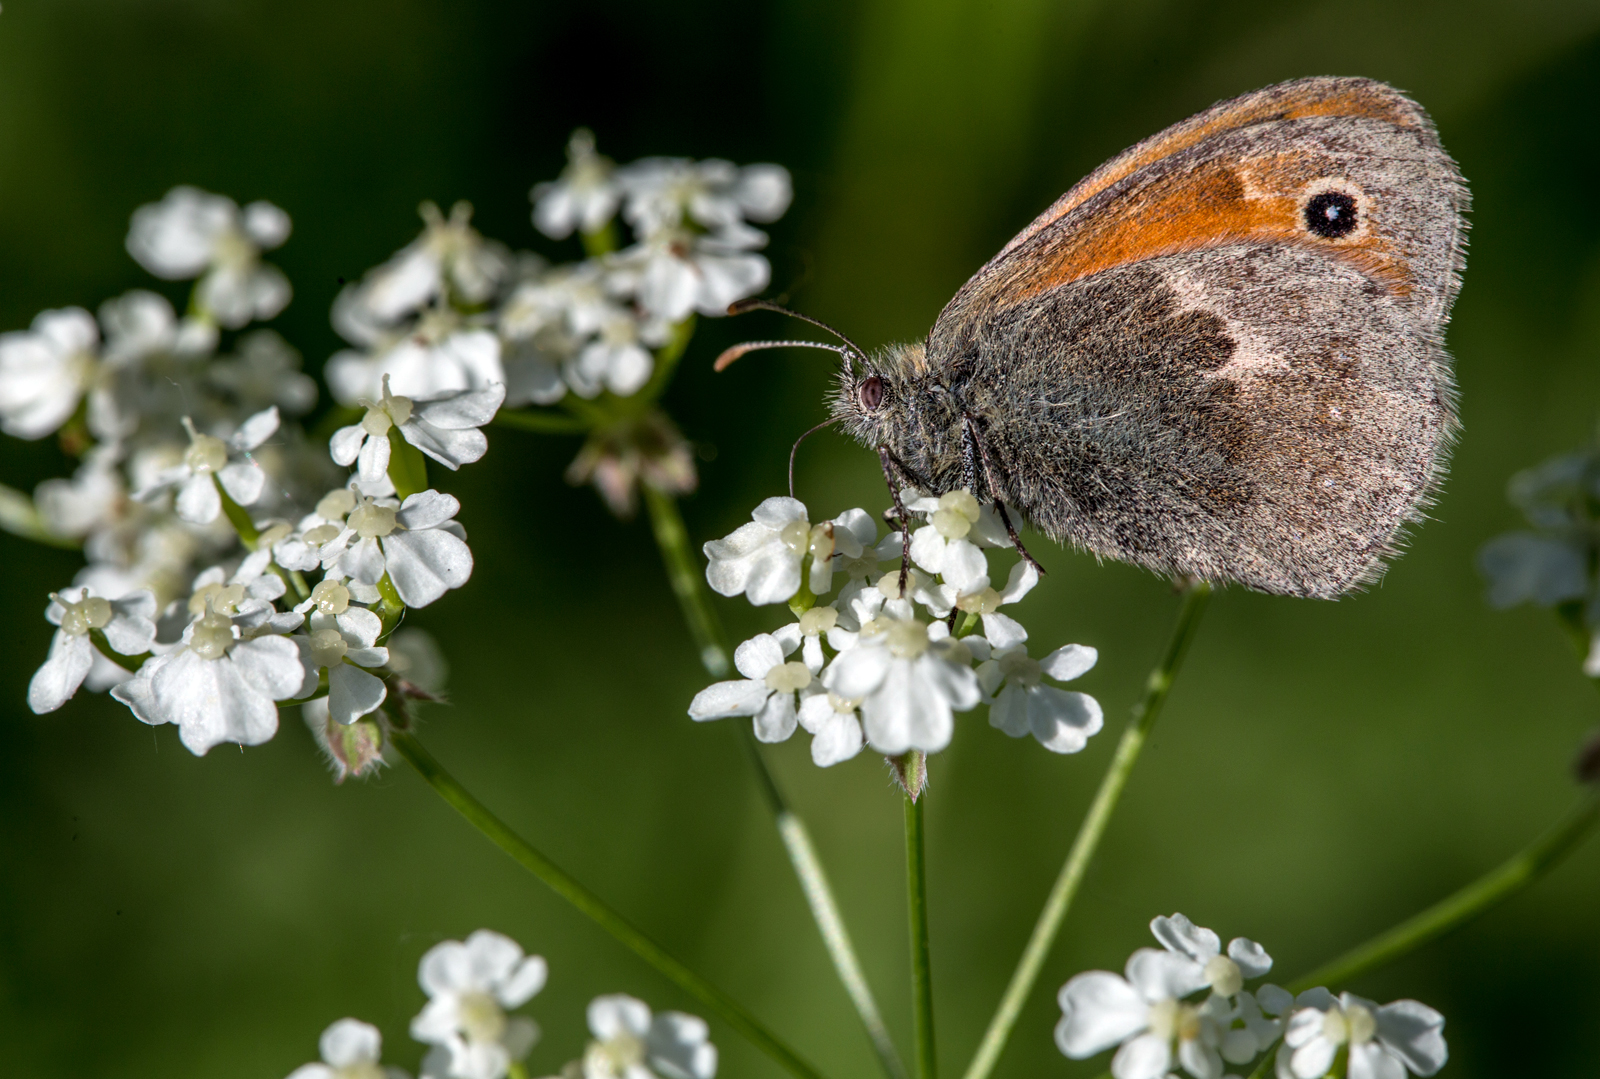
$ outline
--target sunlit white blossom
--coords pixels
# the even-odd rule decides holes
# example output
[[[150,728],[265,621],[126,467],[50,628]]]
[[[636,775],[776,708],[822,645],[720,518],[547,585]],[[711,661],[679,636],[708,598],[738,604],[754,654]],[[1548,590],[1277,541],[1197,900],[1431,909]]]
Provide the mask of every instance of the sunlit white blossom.
[[[1065,645],[1038,661],[1028,656],[1026,643],[995,649],[977,668],[977,678],[985,693],[993,698],[990,707],[989,723],[1014,738],[1032,734],[1044,747],[1058,753],[1076,753],[1103,727],[1103,711],[1093,696],[1048,685],[1041,680],[1046,676],[1057,681],[1070,681],[1092,670],[1099,656],[1095,648],[1079,645]]]
[[[93,317],[79,307],[44,311],[35,318],[29,330],[0,335],[0,430],[18,438],[39,439],[55,431],[72,416],[94,376],[99,335]]]
[[[753,229],[729,230],[716,234],[698,234],[675,230],[662,231],[617,256],[615,271],[649,314],[665,323],[679,322],[694,312],[712,317],[724,315],[731,302],[759,293],[770,282],[770,263],[751,249],[764,244],[765,236]]]
[[[417,399],[466,390],[477,390],[505,382],[499,338],[490,331],[463,327],[458,317],[447,311],[425,317],[417,330],[372,353],[344,350],[330,358],[324,374],[333,397],[345,405],[354,405],[363,399],[375,400],[381,397],[384,378],[389,378],[393,392]]]
[[[474,563],[461,526],[452,519],[461,507],[455,497],[432,490],[416,493],[397,505],[393,499],[358,498],[339,535],[321,548],[322,565],[367,585],[375,585],[387,574],[404,604],[420,608],[438,599],[449,589],[462,587],[470,577]]]
[[[766,499],[752,512],[752,521],[721,540],[705,543],[703,551],[708,560],[707,579],[713,590],[726,597],[744,593],[753,605],[788,601],[799,589],[807,557],[811,560],[806,577],[814,594],[830,590],[835,569],[851,569],[850,563],[871,555],[875,562],[878,553],[868,546],[876,535],[876,526],[864,510],[854,509],[813,527],[808,520],[806,507],[796,499],[781,496]]]
[[[540,231],[554,239],[564,239],[576,229],[584,233],[593,233],[604,227],[614,215],[621,197],[621,189],[612,176],[614,166],[610,160],[596,152],[594,135],[586,129],[578,129],[572,136],[567,147],[568,165],[557,181],[537,184],[532,190],[531,197],[534,202],[533,221]]]
[[[58,628],[51,643],[48,657],[29,682],[28,703],[33,713],[44,714],[60,708],[88,678],[92,690],[103,690],[132,676],[129,672],[99,651],[91,640],[91,631],[100,630],[113,651],[129,658],[149,651],[156,637],[154,595],[144,590],[113,600],[94,595],[88,588],[75,588],[52,594],[44,617]]]
[[[291,1073],[286,1079],[407,1079],[403,1069],[382,1066],[381,1061],[382,1036],[376,1027],[352,1018],[345,1018],[335,1022],[324,1031],[319,1040],[321,1062],[304,1064]]]
[[[1236,937],[1223,955],[1218,936],[1177,914],[1152,920],[1151,929],[1165,950],[1139,949],[1129,959],[1123,976],[1095,970],[1074,976],[1063,986],[1058,998],[1064,1014],[1056,1029],[1056,1043],[1065,1055],[1079,1060],[1120,1045],[1110,1068],[1115,1079],[1162,1079],[1177,1065],[1195,1079],[1219,1079],[1223,1074],[1222,1044],[1235,1015],[1228,999],[1239,993],[1245,978],[1265,975],[1272,961],[1258,944]],[[1212,992],[1204,1001],[1192,1002],[1184,998],[1209,988]]]
[[[368,609],[348,605],[348,594],[337,598],[337,582],[318,582],[323,596],[312,596],[312,602],[326,608],[343,607],[337,614],[322,610],[313,610],[305,626],[309,632],[291,638],[299,649],[305,679],[295,697],[308,697],[318,689],[321,672],[326,671],[330,719],[345,726],[379,708],[387,696],[383,680],[363,669],[383,666],[388,660],[388,649],[375,644],[383,626],[380,617]]]
[[[733,227],[748,219],[765,223],[783,215],[793,196],[788,172],[779,165],[759,164],[742,167],[715,158],[697,162],[688,159],[656,157],[638,160],[615,171],[615,181],[625,194],[624,218],[643,236],[680,226],[686,218],[709,231]]]
[[[735,648],[734,665],[744,679],[717,683],[698,693],[689,707],[690,718],[700,721],[737,716],[753,716],[756,737],[765,742],[785,741],[793,732],[797,721],[797,696],[811,686],[816,672],[803,662],[787,660],[801,645],[801,633],[798,624],[790,624],[771,634],[760,634]]]
[[[195,524],[206,524],[216,519],[223,509],[218,484],[236,504],[250,506],[260,498],[266,483],[265,473],[248,455],[277,431],[279,424],[278,409],[274,406],[247,418],[227,440],[199,432],[186,417],[184,422],[191,442],[179,463],[162,471],[148,484],[135,491],[133,497],[142,501],[149,501],[168,489],[179,488],[174,508],[181,518]]]
[[[1349,1079],[1403,1079],[1407,1073],[1432,1077],[1448,1061],[1448,1049],[1442,1033],[1445,1021],[1439,1012],[1414,1000],[1399,1000],[1383,1006],[1346,992],[1334,1000],[1330,995],[1318,1006],[1300,1008],[1289,1017],[1277,1063],[1281,1079],[1321,1079],[1330,1072],[1341,1049],[1347,1049],[1347,1064],[1343,1074]]]
[[[360,423],[338,429],[330,441],[331,457],[345,467],[356,463],[362,480],[376,483],[388,470],[391,450],[389,431],[396,428],[407,442],[452,470],[482,458],[488,447],[487,439],[479,428],[490,422],[504,400],[505,388],[497,382],[482,390],[457,391],[418,401],[391,393],[389,376],[383,376],[381,397],[359,402],[368,410]]]
[[[653,1014],[647,1004],[628,995],[616,994],[594,998],[586,1014],[593,1038],[580,1061],[575,1061],[563,1070],[563,1079],[714,1079],[719,1057],[704,1020],[688,1014],[671,1011]]]
[[[300,688],[305,676],[295,644],[282,634],[300,622],[299,614],[279,615],[268,602],[248,596],[246,586],[215,583],[212,589],[196,592],[198,615],[185,629],[178,645],[146,661],[133,678],[114,688],[111,695],[129,706],[139,720],[152,725],[177,723],[182,743],[198,756],[224,741],[250,746],[266,742],[277,732],[277,702],[292,697]]]
[[[548,975],[545,961],[539,956],[525,956],[520,946],[509,938],[489,930],[477,930],[465,942],[445,941],[426,952],[419,965],[418,981],[430,1001],[411,1022],[411,1035],[435,1047],[424,1061],[421,1075],[435,1079],[502,1079],[512,1063],[523,1058],[538,1038],[538,1026],[526,1016],[507,1016],[506,1011],[522,1006],[542,989]]]
[[[823,673],[823,686],[844,701],[859,701],[865,736],[874,749],[891,757],[912,750],[936,752],[947,747],[953,734],[953,712],[971,709],[982,697],[971,665],[972,655],[964,644],[949,637],[943,624],[928,625],[914,618],[885,613],[862,626],[854,645],[841,653]],[[896,588],[890,572],[879,585]]]
[[[241,209],[230,199],[185,186],[172,189],[161,202],[143,206],[134,212],[127,240],[128,252],[153,275],[171,280],[200,278],[195,295],[199,307],[223,326],[238,327],[254,319],[271,319],[288,304],[291,293],[288,281],[277,268],[259,261],[260,252],[280,246],[290,234],[289,215],[269,202],[254,202]]]

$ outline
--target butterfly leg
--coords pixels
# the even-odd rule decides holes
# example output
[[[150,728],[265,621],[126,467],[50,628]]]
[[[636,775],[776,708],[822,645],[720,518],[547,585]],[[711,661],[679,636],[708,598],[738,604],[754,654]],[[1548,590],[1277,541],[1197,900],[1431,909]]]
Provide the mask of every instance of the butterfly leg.
[[[1001,489],[996,480],[994,471],[976,421],[971,415],[964,415],[964,423],[967,463],[966,468],[969,473],[974,473],[976,468],[973,457],[981,466],[991,501],[1017,553],[1042,576],[1047,572],[1025,548],[1000,496]]]
[[[890,491],[894,509],[902,536],[902,553],[899,580],[899,590],[902,596],[906,594],[910,569],[909,554],[909,516],[903,504],[898,480],[903,478],[915,485],[918,481],[885,445],[879,447],[880,462]]]

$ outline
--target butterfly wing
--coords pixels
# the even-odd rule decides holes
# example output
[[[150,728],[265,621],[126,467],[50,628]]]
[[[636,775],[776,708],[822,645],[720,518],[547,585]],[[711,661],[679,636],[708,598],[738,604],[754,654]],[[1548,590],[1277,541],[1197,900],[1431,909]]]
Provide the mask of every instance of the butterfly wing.
[[[1454,427],[1453,390],[1441,332],[1460,282],[1466,189],[1422,109],[1393,89],[1364,79],[1309,79],[1277,86],[1219,105],[1115,157],[1061,198],[974,276],[944,310],[926,342],[930,369],[964,385],[1012,500],[1048,533],[1100,553],[1167,571],[1236,580],[1265,591],[1331,597],[1372,579],[1438,482]]]

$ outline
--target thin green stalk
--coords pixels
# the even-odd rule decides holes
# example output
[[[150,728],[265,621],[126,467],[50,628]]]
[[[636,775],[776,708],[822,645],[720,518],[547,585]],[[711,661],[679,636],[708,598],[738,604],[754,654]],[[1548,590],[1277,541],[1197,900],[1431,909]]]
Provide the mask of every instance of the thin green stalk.
[[[0,529],[30,540],[65,549],[81,549],[81,543],[69,537],[58,536],[50,532],[30,497],[24,493],[0,483]]]
[[[1554,826],[1503,864],[1443,900],[1293,982],[1288,988],[1296,993],[1318,986],[1341,986],[1474,919],[1534,883],[1558,864],[1587,834],[1600,815],[1600,794],[1590,791]]]
[[[923,800],[905,793],[904,807],[915,1047],[916,1079],[936,1079],[937,1072],[927,908]]]
[[[1149,675],[1144,694],[1124,732],[1004,994],[964,1079],[986,1079],[999,1059],[1041,971],[1152,728],[1161,711],[1213,590],[1207,582],[1190,582],[1186,587],[1174,631],[1162,658]]]
[[[888,1079],[907,1079],[906,1072],[861,967],[828,880],[804,822],[791,809],[761,755],[759,746],[749,725],[740,724],[741,738],[757,776],[759,787],[773,817],[837,975],[846,990]]]
[[[669,580],[704,666],[713,677],[722,677],[730,671],[729,651],[707,597],[700,571],[691,552],[685,526],[674,499],[646,483],[641,485],[656,541],[661,550]]]
[[[543,434],[580,434],[590,430],[591,424],[585,419],[568,414],[546,411],[501,409],[490,422],[497,426],[509,427]]]
[[[822,1079],[819,1072],[773,1034],[737,1002],[667,952],[634,925],[516,833],[455,780],[409,730],[396,727],[390,730],[390,743],[432,788],[487,838],[598,925],[716,1013],[789,1072],[804,1079]]]
[[[235,529],[243,544],[252,552],[256,549],[260,533],[246,509],[238,504],[227,492],[217,475],[213,472],[213,484],[220,497],[222,510],[225,516]]]

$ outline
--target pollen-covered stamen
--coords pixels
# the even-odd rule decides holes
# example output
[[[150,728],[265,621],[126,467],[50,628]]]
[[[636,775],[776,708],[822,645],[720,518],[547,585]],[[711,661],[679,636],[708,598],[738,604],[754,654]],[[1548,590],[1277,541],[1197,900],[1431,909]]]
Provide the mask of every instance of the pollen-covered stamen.
[[[190,650],[201,658],[213,660],[222,658],[234,642],[233,627],[230,619],[209,607],[202,616],[193,626],[190,637]]]
[[[359,504],[348,514],[347,525],[363,539],[387,537],[396,527],[396,509],[379,505],[372,500],[364,498],[359,498]]]
[[[506,1016],[499,1004],[490,994],[483,992],[465,992],[459,998],[458,1011],[461,1027],[470,1042],[483,1043],[494,1043],[500,1040],[506,1029]]]
[[[764,681],[768,688],[776,692],[795,692],[805,689],[812,680],[812,673],[802,662],[790,661],[771,668],[765,676]]]
[[[228,448],[226,442],[213,436],[199,433],[188,416],[184,416],[182,422],[191,440],[191,444],[184,453],[184,464],[197,474],[218,472],[227,464]]]
[[[940,508],[932,514],[931,523],[946,540],[964,539],[979,518],[980,513],[978,501],[966,490],[947,492],[938,499]]]
[[[385,374],[382,379],[382,393],[379,401],[374,402],[364,398],[358,400],[358,404],[368,409],[360,425],[370,436],[384,437],[392,426],[401,426],[410,420],[414,402],[409,397],[393,395],[390,390],[390,376]]]
[[[806,636],[817,636],[826,633],[835,627],[838,619],[838,610],[829,606],[811,607],[801,615],[799,622],[801,633]]]
[[[222,615],[232,615],[238,613],[239,604],[243,602],[246,594],[245,588],[242,584],[225,585],[215,582],[203,586],[194,592],[188,603],[188,609],[191,615],[201,615],[210,610]]]
[[[333,628],[326,628],[315,631],[309,635],[311,661],[316,667],[332,667],[342,662],[348,650],[348,644],[338,630]]]
[[[809,547],[811,539],[811,530],[808,522],[801,520],[795,520],[787,523],[779,531],[779,538],[789,549],[797,554],[803,555]]]
[[[1204,975],[1209,985],[1216,993],[1230,997],[1238,993],[1243,987],[1243,975],[1237,963],[1226,955],[1219,954],[1209,959],[1204,968]],[[1037,673],[1039,666],[1037,661],[1029,660]],[[1002,661],[1003,669],[1006,661]]]
[[[887,644],[892,654],[899,658],[914,659],[926,652],[930,644],[927,626],[915,619],[897,619],[892,621],[887,630]]]
[[[348,609],[351,596],[349,590],[339,581],[324,579],[313,587],[310,597],[316,610],[321,613],[335,615],[343,613]]]
[[[52,592],[49,597],[64,608],[60,629],[71,636],[83,636],[93,629],[103,629],[111,621],[113,610],[109,601],[100,597],[88,596],[77,602],[67,601],[58,594]]]
[[[330,521],[342,520],[356,506],[356,494],[348,488],[339,488],[328,493],[317,504],[314,511],[318,516]]]

